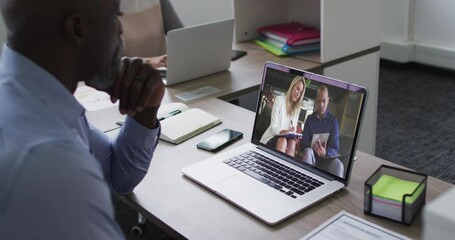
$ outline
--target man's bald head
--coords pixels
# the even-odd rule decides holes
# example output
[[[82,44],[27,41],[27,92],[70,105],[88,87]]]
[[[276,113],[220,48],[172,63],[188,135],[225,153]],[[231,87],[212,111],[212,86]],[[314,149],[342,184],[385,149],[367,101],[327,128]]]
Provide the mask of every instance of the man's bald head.
[[[0,6],[8,32],[7,42],[8,46],[31,60],[53,75],[71,91],[74,92],[78,82],[93,79],[102,79],[96,82],[105,82],[106,77],[99,78],[95,76],[111,76],[111,72],[116,71],[120,62],[118,54],[121,50],[120,36],[122,31],[118,17],[120,13],[119,8],[119,0],[0,0]],[[112,77],[108,77],[107,84],[98,84],[98,86],[108,86],[112,81]]]
[[[56,37],[61,37],[63,31],[62,26],[66,16],[70,14],[81,14],[90,15],[96,13],[95,9],[101,0],[68,0],[64,1],[60,0],[1,0],[1,10],[8,33],[8,42],[15,43],[33,41],[35,44],[41,41],[51,41]]]

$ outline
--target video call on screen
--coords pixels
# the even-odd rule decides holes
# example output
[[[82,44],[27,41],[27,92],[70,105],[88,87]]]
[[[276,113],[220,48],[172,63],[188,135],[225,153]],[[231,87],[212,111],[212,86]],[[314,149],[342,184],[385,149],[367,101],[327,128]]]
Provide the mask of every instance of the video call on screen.
[[[364,95],[358,92],[351,91],[314,80],[304,76],[305,81],[307,84],[301,104],[298,120],[298,131],[302,131],[307,117],[313,113],[316,109],[315,103],[318,87],[323,84],[328,88],[329,94],[329,102],[327,107],[327,111],[334,115],[338,122],[339,134],[339,157],[344,166],[345,171],[347,169],[355,133]],[[264,87],[260,97],[260,102],[258,108],[256,117],[255,128],[253,134],[253,139],[258,142],[270,124],[271,112],[275,97],[281,95],[285,95],[292,81],[298,75],[291,73],[284,72],[274,69],[268,69],[266,74]],[[297,145],[294,160],[299,161],[300,148]]]

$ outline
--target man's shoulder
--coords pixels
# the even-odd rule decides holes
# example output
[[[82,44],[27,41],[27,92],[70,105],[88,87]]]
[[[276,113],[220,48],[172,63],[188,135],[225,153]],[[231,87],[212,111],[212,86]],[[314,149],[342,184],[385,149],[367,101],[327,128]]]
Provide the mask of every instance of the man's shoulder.
[[[84,170],[82,172],[89,170],[90,172],[97,168],[98,163],[90,153],[84,146],[73,139],[54,138],[41,142],[36,142],[28,146],[24,155],[24,160],[29,162],[30,164],[39,165],[45,165],[52,166],[57,169]]]
[[[103,178],[99,164],[89,152],[90,151],[74,141],[60,138],[55,138],[51,139],[44,139],[40,141],[34,141],[26,143],[21,142],[20,144],[12,142],[7,142],[8,146],[3,149],[4,155],[0,159],[4,165],[0,170],[1,174],[0,179],[6,183],[11,183],[13,189],[19,181],[33,181],[37,179],[41,179],[40,176],[45,176],[56,179],[58,181],[71,181],[81,178],[85,175],[97,176],[99,178]]]
[[[98,163],[88,152],[79,147],[73,142],[60,139],[53,139],[26,145],[19,151],[11,151],[7,152],[6,159],[2,159],[3,165],[0,170],[1,176],[0,175],[1,182],[5,183],[4,188],[0,191],[0,195],[5,194],[11,195],[12,199],[22,199],[26,201],[22,196],[28,192],[39,191],[41,195],[52,194],[59,192],[57,195],[64,194],[70,194],[80,187],[87,188],[105,188],[105,181]]]
[[[311,120],[318,120],[319,119],[317,115],[317,111],[315,111],[311,114],[307,116],[309,117],[306,117]]]
[[[337,122],[337,119],[331,112],[327,111],[326,114],[326,118],[330,121]]]

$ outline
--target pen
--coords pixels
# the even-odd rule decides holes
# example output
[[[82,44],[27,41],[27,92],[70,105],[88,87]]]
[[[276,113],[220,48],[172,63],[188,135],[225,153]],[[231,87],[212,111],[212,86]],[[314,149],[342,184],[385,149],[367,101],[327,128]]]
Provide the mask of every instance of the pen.
[[[161,121],[165,119],[178,114],[181,113],[181,110],[175,110],[166,115],[158,119],[158,121]]]
[[[178,114],[181,113],[181,110],[175,110],[166,115],[158,119],[160,121],[164,120],[165,119]],[[116,123],[118,126],[122,126],[124,123],[124,121],[117,121]]]

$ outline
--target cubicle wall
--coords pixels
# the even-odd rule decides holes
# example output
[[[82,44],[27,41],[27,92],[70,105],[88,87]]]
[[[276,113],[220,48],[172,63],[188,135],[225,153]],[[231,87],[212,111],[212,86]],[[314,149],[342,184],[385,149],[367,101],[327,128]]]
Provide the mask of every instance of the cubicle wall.
[[[233,5],[232,0],[170,0],[172,3],[177,13],[181,19],[185,26],[196,25],[200,24],[234,17],[233,16]]]
[[[381,20],[382,25],[381,58],[399,62],[406,62],[413,61],[440,67],[455,69],[455,1],[451,0],[439,0],[435,1],[421,0],[383,0],[382,3],[383,12]]]
[[[378,87],[379,61],[379,52],[375,52],[349,61],[347,61],[330,67],[324,68],[324,75],[345,80],[359,84],[368,88],[369,93],[366,113],[363,120],[363,125],[361,131],[361,136],[358,147],[362,151],[374,154],[375,150],[376,138],[377,108]]]
[[[321,32],[321,49],[319,53],[313,53],[303,54],[295,57],[322,63],[322,74],[345,81],[359,84],[368,88],[369,92],[369,97],[359,145],[359,149],[371,154],[375,153],[377,103],[379,56],[380,34],[380,18],[381,0],[346,0],[342,1],[336,0],[234,0],[234,15],[236,20],[235,31],[237,41],[245,41],[253,39],[257,36],[257,28],[261,26],[284,22],[297,21],[310,26],[320,28]]]

